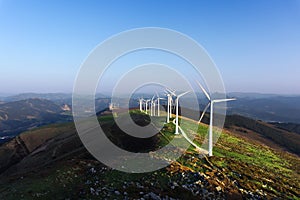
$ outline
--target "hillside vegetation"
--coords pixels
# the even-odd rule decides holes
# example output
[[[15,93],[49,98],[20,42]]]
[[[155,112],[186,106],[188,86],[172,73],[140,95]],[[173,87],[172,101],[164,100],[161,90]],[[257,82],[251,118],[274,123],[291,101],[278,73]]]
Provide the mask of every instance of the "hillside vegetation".
[[[30,129],[44,125],[49,124],[66,121],[70,121],[72,118],[69,113],[64,111],[60,106],[56,104],[51,101],[43,99],[29,99],[23,100],[13,102],[9,102],[0,104],[0,136],[15,136],[20,133]]]
[[[300,160],[298,156],[273,149],[256,141],[240,138],[228,131],[223,131],[214,149],[215,156],[209,158],[203,157],[192,146],[175,162],[169,166],[158,171],[144,174],[130,174],[117,171],[106,167],[94,159],[85,149],[78,138],[74,127],[72,123],[58,125],[51,125],[23,133],[17,138],[5,144],[0,147],[0,164],[1,168],[0,181],[0,199],[102,199],[106,198],[113,199],[135,198],[154,199],[164,198],[183,199],[222,199],[226,198],[233,199],[260,199],[264,198],[299,199],[300,195]],[[174,125],[170,123],[165,125],[161,132],[148,141],[152,146],[139,145],[141,146],[132,145],[131,140],[116,127],[112,116],[108,114],[99,117],[100,124],[106,132],[107,136],[123,148],[135,151],[144,151],[150,148],[153,150],[165,145],[174,137]],[[197,132],[190,132],[195,138],[196,143],[201,144],[207,131],[207,125],[199,124]],[[145,124],[149,123],[147,116],[134,110],[131,115],[136,123]],[[194,126],[196,122],[182,118],[180,123],[184,123],[188,126]]]
[[[244,117],[242,116],[235,115],[231,116],[228,116],[226,120],[225,127],[229,128],[238,127],[238,129],[244,128],[245,134],[247,134],[247,129],[249,132],[251,131],[255,132],[263,137],[268,139],[289,151],[298,154],[296,155],[300,155],[300,134],[295,133],[288,130],[284,130],[282,126],[282,128],[275,125],[265,123],[265,122],[255,120]],[[248,133],[248,135],[250,134],[252,133]]]

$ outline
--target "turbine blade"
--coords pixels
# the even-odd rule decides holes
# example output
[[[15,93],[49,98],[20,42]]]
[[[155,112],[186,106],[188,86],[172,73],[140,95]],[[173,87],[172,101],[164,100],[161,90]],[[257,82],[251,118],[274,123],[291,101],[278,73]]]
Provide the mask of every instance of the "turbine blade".
[[[214,103],[224,102],[237,100],[234,98],[230,98],[232,99],[221,99],[213,100]]]
[[[152,102],[155,96],[154,94],[151,100]]]
[[[175,91],[175,90],[172,91],[171,89],[167,88],[165,89],[169,92],[168,93],[174,96],[176,96]]]
[[[177,94],[177,98],[178,98],[190,92],[191,91],[187,91],[187,92],[182,93],[178,95]]]
[[[201,116],[198,122],[199,123],[200,123],[205,114],[207,110],[210,105],[210,102],[209,102],[203,111]]]
[[[172,92],[169,88],[165,88],[168,93],[172,93]]]
[[[207,92],[198,81],[196,81],[199,86],[208,99],[210,102],[211,100],[211,99],[208,93]]]

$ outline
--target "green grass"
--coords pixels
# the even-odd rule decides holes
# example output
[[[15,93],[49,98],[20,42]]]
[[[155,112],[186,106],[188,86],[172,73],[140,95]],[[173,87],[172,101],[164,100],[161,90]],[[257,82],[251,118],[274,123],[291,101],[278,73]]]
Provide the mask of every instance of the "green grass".
[[[223,133],[220,138],[218,142],[221,144],[217,144],[214,148],[215,152],[217,152],[218,156],[234,158],[234,159],[238,160],[259,166],[265,168],[267,168],[276,172],[283,173],[287,173],[291,172],[289,164],[283,159],[273,151],[268,148],[268,147],[260,145],[252,144],[236,137]],[[230,147],[230,150],[227,150],[221,147],[224,146]]]
[[[241,188],[252,191],[261,190],[267,193],[269,198],[279,196],[282,198],[298,199],[299,194],[296,190],[300,188],[299,181],[299,171],[297,167],[299,164],[299,158],[285,154],[281,154],[265,146],[239,138],[225,131],[220,133],[220,137],[217,143],[214,147],[214,157],[209,158],[209,164],[205,159],[201,159],[194,147],[189,146],[184,154],[178,159],[176,165],[184,166],[186,170],[198,171],[204,173],[215,173],[219,172],[232,179],[237,181]],[[67,198],[74,199],[80,199],[77,194],[81,187],[84,191],[89,191],[90,185],[84,184],[88,180],[96,181],[97,179],[101,180],[101,185],[117,189],[121,192],[125,191],[134,197],[138,198],[139,189],[135,187],[122,188],[123,182],[137,181],[142,182],[152,190],[176,192],[177,191],[171,191],[167,183],[171,180],[176,180],[176,173],[171,177],[166,168],[151,173],[141,174],[135,174],[125,173],[114,170],[110,170],[97,177],[91,175],[87,175],[86,172],[89,168],[85,162],[78,166],[73,164],[67,165],[58,165],[54,168],[48,171],[44,176],[34,175],[14,182],[0,189],[0,199],[5,196],[5,199],[63,199]],[[186,143],[181,136],[174,136],[175,126],[173,123],[167,123],[158,135],[158,146],[163,147],[170,143],[176,146],[185,147]],[[187,134],[195,138],[194,142],[200,145],[203,143],[208,131],[207,125],[199,124],[191,120],[181,119],[181,126]],[[105,115],[98,118],[101,124],[114,124],[113,115]],[[146,115],[137,110],[132,110],[130,114],[142,115]],[[160,188],[151,188],[151,182],[157,182]],[[84,199],[91,199],[96,198],[87,193]],[[111,196],[112,199],[119,198],[116,196]],[[217,179],[220,177],[216,176],[211,178]],[[57,124],[57,129],[61,126]],[[209,166],[210,162],[213,166]]]
[[[282,173],[287,173],[291,172],[290,168],[290,164],[288,163],[273,151],[268,148],[268,147],[251,143],[242,139],[224,132],[220,133],[214,131],[214,134],[220,135],[217,143],[214,147],[214,155],[221,157],[227,157],[231,158],[259,166],[271,170]],[[199,124],[193,121],[182,119],[181,120],[183,130],[187,133],[194,134],[190,136],[195,138],[194,142],[199,145],[203,143],[203,138],[207,135],[208,131],[207,125]],[[190,130],[195,130],[195,127],[197,127],[197,132]]]
[[[233,172],[233,175],[244,187],[249,189],[249,183],[254,188],[258,188],[275,196],[280,196],[284,193],[289,193],[292,188],[299,187],[299,171],[294,171],[293,167],[294,161],[299,162],[286,155],[275,151],[266,146],[251,142],[234,136],[227,132],[218,133],[214,132],[220,136],[214,148],[214,157],[209,160],[218,168],[228,170],[229,175],[231,170],[235,170],[239,174],[241,174],[243,178],[236,176]],[[191,136],[196,144],[202,144],[207,133],[208,129],[207,125],[199,124],[193,121],[182,119],[181,121],[183,130]],[[189,156],[183,156],[177,161],[180,163],[196,171],[206,171],[200,166],[206,163],[200,160],[196,160],[194,163],[189,162]],[[192,154],[197,154],[194,148],[190,147],[187,152]],[[292,199],[297,199],[296,197],[292,195]],[[196,126],[198,131],[194,131]],[[271,180],[271,182],[266,182],[266,180]],[[171,135],[170,131],[167,135]]]
[[[9,200],[22,199],[26,200],[39,199],[51,200],[54,199],[77,198],[74,194],[74,188],[81,184],[82,178],[79,174],[79,168],[74,167],[70,166],[58,166],[53,169],[47,172],[47,175],[43,175],[39,176],[34,174],[28,179],[25,177],[24,179],[20,179],[13,183],[8,185],[0,190],[0,198],[5,196],[5,200]]]

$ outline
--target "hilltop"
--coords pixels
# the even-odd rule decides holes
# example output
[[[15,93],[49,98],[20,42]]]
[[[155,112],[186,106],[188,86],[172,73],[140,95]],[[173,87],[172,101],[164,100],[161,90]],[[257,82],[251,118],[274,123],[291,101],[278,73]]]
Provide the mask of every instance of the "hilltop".
[[[214,157],[202,158],[192,146],[176,162],[167,167],[155,172],[143,174],[128,174],[108,168],[97,161],[86,151],[76,133],[75,126],[71,123],[49,125],[25,132],[9,142],[0,146],[0,199],[66,199],[97,199],[110,198],[123,199],[123,197],[131,198],[157,199],[161,198],[170,199],[228,198],[233,199],[262,199],[266,198],[295,199],[300,198],[300,160],[298,156],[264,144],[255,138],[239,137],[238,132],[232,133],[230,126],[224,130],[218,142],[214,148]],[[106,114],[99,116],[99,121],[109,138],[123,148],[133,151],[144,151],[158,148],[166,144],[173,137],[174,125],[170,123],[165,125],[162,131],[148,141],[148,146],[142,145],[138,146],[134,145],[135,141],[129,142],[128,137],[116,126],[111,114],[106,112]],[[145,115],[136,111],[131,111],[133,120],[140,125],[149,123],[149,118]],[[201,123],[195,136],[195,142],[201,143],[203,136],[207,131],[207,125]],[[238,120],[233,126],[239,127]],[[184,123],[196,123],[190,120]]]

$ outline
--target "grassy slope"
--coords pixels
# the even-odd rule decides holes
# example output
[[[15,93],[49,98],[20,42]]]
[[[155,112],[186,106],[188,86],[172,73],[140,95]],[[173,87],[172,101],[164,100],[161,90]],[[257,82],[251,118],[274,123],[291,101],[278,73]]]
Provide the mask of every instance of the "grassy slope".
[[[209,159],[212,164],[217,169],[226,173],[230,177],[237,180],[242,187],[248,190],[261,190],[265,192],[270,196],[282,196],[299,197],[299,190],[300,186],[299,182],[300,178],[300,160],[297,156],[287,153],[276,151],[266,146],[251,141],[236,137],[226,130],[220,136],[219,140],[214,147],[214,154],[215,156]],[[193,164],[190,164],[185,158],[180,160],[180,162],[194,170],[199,171],[206,170],[201,166],[203,163],[203,159],[193,159]],[[194,135],[196,143],[200,144],[204,142],[204,137],[207,132],[207,125],[199,125],[197,134]],[[183,123],[188,127],[193,127],[195,122],[187,120]],[[194,153],[190,148],[188,152]]]
[[[242,116],[233,115],[227,117],[225,125],[229,128],[230,127],[238,125],[240,128],[244,128],[248,130],[253,131],[257,133],[265,138],[270,140],[280,146],[285,148],[291,152],[295,153],[299,155],[300,155],[300,135],[296,133],[283,130],[283,129],[276,128],[276,126],[260,121],[253,120]]]
[[[224,193],[230,193],[235,192],[243,194],[243,190],[252,192],[258,194],[264,194],[269,198],[273,197],[290,198],[297,199],[300,195],[299,175],[300,171],[300,166],[299,157],[287,153],[277,152],[265,146],[233,136],[230,132],[224,131],[214,148],[214,152],[215,156],[208,159],[200,158],[191,146],[183,156],[170,166],[166,168],[152,173],[142,174],[128,174],[105,168],[99,163],[90,158],[85,155],[79,155],[75,158],[58,162],[46,169],[42,169],[38,173],[27,174],[23,177],[18,177],[7,184],[0,186],[0,199],[62,199],[63,197],[74,198],[82,197],[82,199],[95,198],[100,199],[107,195],[103,190],[99,196],[91,194],[90,190],[91,186],[88,182],[92,182],[94,189],[98,185],[104,186],[109,190],[119,190],[121,193],[126,192],[131,196],[136,198],[140,197],[140,192],[156,191],[163,194],[184,199],[185,198],[191,199],[195,198],[190,192],[179,186],[176,190],[171,190],[168,184],[174,181],[179,182],[182,174],[186,172],[196,171],[204,174],[212,190],[219,186]],[[174,126],[169,124],[164,127],[163,132],[159,137],[159,146],[163,146],[169,142],[173,137]],[[198,129],[198,133],[190,133],[195,135],[195,141],[201,144],[207,131],[207,125],[199,125]],[[137,182],[145,182],[143,190],[135,185],[128,184],[124,190],[124,182]],[[99,119],[105,123],[111,125],[112,116],[104,116]],[[91,167],[95,167],[100,172],[96,176],[88,172]],[[186,120],[184,125],[194,127],[196,122]],[[120,198],[118,194],[110,196],[112,198]],[[53,128],[57,131],[61,130]]]

